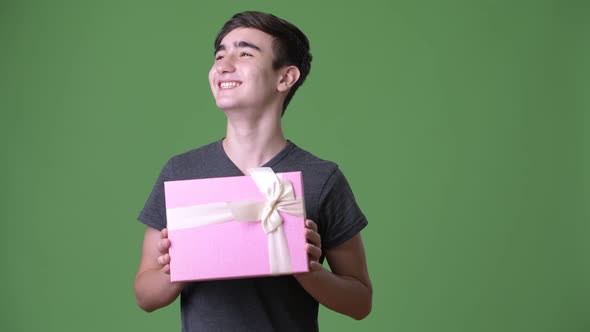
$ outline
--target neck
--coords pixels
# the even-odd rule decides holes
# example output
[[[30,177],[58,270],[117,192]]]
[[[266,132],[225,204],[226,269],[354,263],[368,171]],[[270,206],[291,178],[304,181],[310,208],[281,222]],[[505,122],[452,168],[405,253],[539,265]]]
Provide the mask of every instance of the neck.
[[[286,141],[281,126],[280,117],[280,113],[275,112],[267,113],[262,116],[255,117],[249,116],[243,116],[239,113],[226,112],[227,116],[227,128],[226,137],[223,142],[223,146],[226,153],[235,165],[245,174],[248,168],[260,167],[269,161],[281,151],[286,146]]]

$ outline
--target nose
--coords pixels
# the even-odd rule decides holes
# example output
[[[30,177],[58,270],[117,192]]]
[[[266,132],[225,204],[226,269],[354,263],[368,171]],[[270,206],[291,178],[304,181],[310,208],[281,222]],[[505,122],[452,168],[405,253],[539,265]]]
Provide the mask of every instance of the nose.
[[[232,72],[236,70],[235,69],[231,56],[227,56],[217,61],[215,67],[216,65],[216,71],[221,74],[222,73]]]

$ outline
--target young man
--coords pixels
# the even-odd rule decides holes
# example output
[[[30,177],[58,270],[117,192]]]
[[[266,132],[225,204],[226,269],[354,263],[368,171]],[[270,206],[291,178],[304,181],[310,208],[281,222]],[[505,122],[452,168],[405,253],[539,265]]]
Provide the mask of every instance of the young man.
[[[141,261],[134,283],[138,305],[146,311],[152,311],[168,305],[181,295],[181,312],[183,331],[317,331],[318,302],[331,309],[357,319],[365,318],[371,310],[372,294],[360,232],[368,223],[356,203],[347,181],[335,163],[319,159],[285,139],[281,127],[281,117],[294,93],[303,82],[310,70],[311,56],[307,37],[292,24],[269,14],[257,12],[238,13],[225,24],[215,41],[215,60],[208,77],[217,106],[227,115],[227,136],[219,141],[171,158],[162,171],[138,219],[147,226],[144,238]],[[170,283],[168,241],[163,189],[163,181],[247,175],[247,169],[261,166],[270,167],[276,172],[302,171],[305,197],[307,250],[310,257],[310,272],[286,276],[183,283]],[[326,257],[332,271],[320,265]]]

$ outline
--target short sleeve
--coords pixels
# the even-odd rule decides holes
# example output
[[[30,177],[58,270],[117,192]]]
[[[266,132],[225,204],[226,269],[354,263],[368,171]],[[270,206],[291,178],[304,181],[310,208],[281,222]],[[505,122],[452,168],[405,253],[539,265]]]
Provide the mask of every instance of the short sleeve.
[[[146,202],[137,219],[146,225],[154,228],[158,230],[161,230],[166,227],[166,215],[165,204],[164,181],[168,181],[171,177],[172,165],[170,160],[164,167],[160,173],[152,190]]]
[[[336,168],[326,182],[320,195],[319,214],[319,221],[318,219],[319,230],[322,240],[322,248],[329,249],[335,247],[350,239],[368,225],[366,218],[357,204],[348,182],[339,168]]]

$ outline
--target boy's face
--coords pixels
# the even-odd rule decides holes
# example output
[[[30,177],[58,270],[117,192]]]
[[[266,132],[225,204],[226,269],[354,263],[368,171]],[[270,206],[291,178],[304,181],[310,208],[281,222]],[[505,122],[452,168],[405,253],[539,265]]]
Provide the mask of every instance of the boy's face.
[[[247,28],[239,28],[231,31],[224,37],[215,55],[215,61],[209,73],[209,83],[218,108],[225,110],[245,108],[258,109],[262,110],[280,98],[277,88],[281,79],[279,71],[272,68],[273,56],[272,43],[273,37],[257,29]]]

